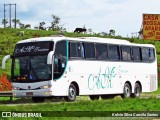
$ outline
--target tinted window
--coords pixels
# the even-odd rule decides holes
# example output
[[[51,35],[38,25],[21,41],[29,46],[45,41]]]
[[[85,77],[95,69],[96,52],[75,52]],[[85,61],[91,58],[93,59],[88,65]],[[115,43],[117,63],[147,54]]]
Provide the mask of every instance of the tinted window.
[[[107,59],[107,46],[103,44],[95,44],[95,55],[97,59]]]
[[[153,48],[149,48],[149,61],[151,62],[155,60],[155,50]]]
[[[131,48],[128,46],[122,46],[121,48],[122,56],[122,60],[126,61],[130,61],[131,59]]]
[[[85,58],[92,59],[90,58],[95,58],[95,53],[94,44],[92,43],[84,43],[84,47],[85,51],[84,49],[85,53]]]
[[[66,48],[67,48],[66,41],[59,41],[61,42],[57,42],[55,50],[54,59],[54,79],[56,79],[60,78],[64,71],[66,66],[67,55]]]
[[[149,53],[148,48],[142,48],[142,59],[144,62],[148,62],[149,60]]]
[[[141,61],[141,55],[140,48],[138,47],[134,47],[132,48],[133,56],[133,60],[136,61]]]
[[[109,45],[108,50],[108,58],[112,60],[119,60],[120,58],[119,50],[119,46],[117,45]]]
[[[80,43],[72,42],[70,44],[70,57],[77,58],[77,57],[81,57],[81,48]]]

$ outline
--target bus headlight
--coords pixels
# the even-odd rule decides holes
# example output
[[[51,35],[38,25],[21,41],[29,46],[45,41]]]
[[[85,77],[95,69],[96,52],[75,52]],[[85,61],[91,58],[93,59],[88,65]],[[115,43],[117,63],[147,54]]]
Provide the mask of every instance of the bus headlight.
[[[15,90],[19,90],[21,88],[13,86],[12,89]]]
[[[42,89],[47,89],[51,87],[51,85],[45,85],[40,87]]]

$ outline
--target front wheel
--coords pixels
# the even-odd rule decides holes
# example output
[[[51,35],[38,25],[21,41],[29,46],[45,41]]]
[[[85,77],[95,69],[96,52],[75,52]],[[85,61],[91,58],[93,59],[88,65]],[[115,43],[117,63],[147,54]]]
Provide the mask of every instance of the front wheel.
[[[65,96],[64,99],[69,102],[72,102],[76,100],[77,90],[76,92],[76,87],[72,84],[70,84],[68,92],[68,96]]]
[[[129,84],[127,83],[125,83],[124,86],[122,97],[125,98],[129,98],[131,95],[131,88]]]

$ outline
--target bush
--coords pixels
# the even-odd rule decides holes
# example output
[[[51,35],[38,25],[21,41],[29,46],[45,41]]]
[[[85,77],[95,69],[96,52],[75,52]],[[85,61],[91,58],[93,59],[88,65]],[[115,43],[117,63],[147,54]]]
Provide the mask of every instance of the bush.
[[[3,91],[11,91],[12,90],[12,86],[11,83],[8,78],[7,75],[3,74],[0,78],[0,92]]]

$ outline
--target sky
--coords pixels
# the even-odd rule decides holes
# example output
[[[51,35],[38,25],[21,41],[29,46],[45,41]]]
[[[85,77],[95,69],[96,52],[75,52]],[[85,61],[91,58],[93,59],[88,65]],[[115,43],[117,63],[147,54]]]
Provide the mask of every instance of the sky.
[[[4,4],[17,4],[17,19],[19,19],[22,23],[27,24],[31,24],[32,28],[39,25],[39,22],[43,22],[43,20],[46,24],[46,27],[51,25],[52,18],[51,16],[52,14],[57,16],[61,18],[60,25],[64,27],[69,31],[72,32],[75,28],[80,27],[86,27],[86,29],[92,29],[92,31],[97,33],[104,32],[108,33],[111,29],[115,30],[115,34],[118,35],[125,37],[129,37],[134,33],[139,31],[141,27],[142,23],[142,16],[144,13],[155,14],[160,14],[160,9],[159,4],[160,6],[160,0],[0,0],[0,27],[3,27],[2,22],[2,21],[4,14],[3,10],[4,8]],[[9,6],[6,6],[6,16],[9,21]],[[12,17],[14,20],[14,6],[12,6]]]

